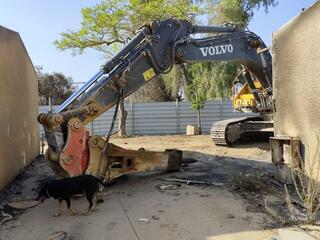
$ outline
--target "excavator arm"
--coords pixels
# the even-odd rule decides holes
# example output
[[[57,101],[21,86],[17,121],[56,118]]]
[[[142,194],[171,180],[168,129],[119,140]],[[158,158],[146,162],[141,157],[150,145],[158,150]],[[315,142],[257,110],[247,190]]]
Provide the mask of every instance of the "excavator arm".
[[[245,77],[254,94],[258,106],[264,111],[270,111],[270,106],[260,103],[272,95],[271,66],[271,56],[262,40],[253,33],[239,30],[233,26],[198,26],[184,20],[168,19],[163,21],[155,21],[142,27],[137,34],[124,48],[105,64],[99,72],[80,89],[69,98],[53,113],[43,113],[38,116],[38,120],[44,127],[49,149],[47,153],[47,158],[51,163],[55,162],[60,164],[54,164],[57,171],[67,172],[67,175],[77,175],[85,172],[93,174],[88,169],[90,165],[95,165],[95,175],[101,175],[97,166],[101,167],[101,161],[110,162],[102,169],[109,169],[111,161],[107,159],[112,153],[108,153],[101,137],[90,137],[84,126],[115,105],[120,99],[128,96],[147,82],[158,76],[169,72],[175,64],[210,61],[231,61],[241,63],[247,70]],[[265,90],[262,94],[256,89],[253,83],[251,75],[255,76],[261,83]],[[93,154],[92,145],[100,149]],[[77,160],[76,172],[69,165],[74,165]],[[210,37],[201,37],[204,33],[214,35]],[[129,164],[123,160],[121,166]],[[132,159],[129,159],[130,164],[132,168]],[[103,174],[110,170],[104,170]],[[104,153],[100,154],[103,148]],[[96,155],[93,161],[93,155]]]

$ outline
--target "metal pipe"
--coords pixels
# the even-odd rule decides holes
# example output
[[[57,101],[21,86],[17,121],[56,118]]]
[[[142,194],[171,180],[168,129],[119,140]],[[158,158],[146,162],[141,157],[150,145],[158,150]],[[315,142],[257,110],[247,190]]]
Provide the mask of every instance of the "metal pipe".
[[[237,31],[237,28],[234,26],[221,26],[217,25],[209,26],[205,26],[193,25],[193,32],[191,33],[220,33],[229,32],[233,32]]]
[[[84,85],[77,91],[70,96],[67,100],[54,111],[56,113],[58,113],[62,111],[74,101],[78,97],[90,87],[105,73],[103,72],[105,71],[101,70],[96,74]]]

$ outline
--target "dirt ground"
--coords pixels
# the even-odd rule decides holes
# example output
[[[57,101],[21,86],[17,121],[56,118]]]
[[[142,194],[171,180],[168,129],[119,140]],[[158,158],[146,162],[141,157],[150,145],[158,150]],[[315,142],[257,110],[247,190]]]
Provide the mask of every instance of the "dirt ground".
[[[15,218],[1,226],[0,240],[13,239],[48,239],[57,232],[61,231],[66,234],[53,239],[75,239],[79,240],[90,239],[191,239],[223,240],[228,239],[276,240],[293,239],[313,239],[308,235],[298,235],[304,233],[300,231],[284,228],[285,223],[265,211],[264,202],[274,203],[279,201],[284,209],[283,202],[281,198],[281,184],[274,178],[268,143],[256,143],[238,144],[231,148],[214,146],[209,136],[179,136],[148,136],[121,138],[112,138],[111,142],[125,148],[136,149],[143,147],[147,150],[162,151],[168,148],[176,148],[184,151],[184,162],[180,172],[170,173],[152,173],[138,174],[121,177],[117,183],[107,188],[101,193],[104,203],[99,204],[98,210],[88,215],[80,214],[86,211],[87,201],[83,198],[72,199],[72,204],[79,213],[75,216],[70,216],[66,210],[61,217],[52,217],[58,205],[55,200],[50,199],[35,207],[22,211],[15,211],[7,206],[7,202],[16,199],[31,198],[35,196],[38,188],[44,182],[55,177],[43,158],[37,159],[0,196],[1,204],[5,212],[12,214]],[[167,178],[186,179],[192,181],[200,181],[208,184],[186,184],[182,183],[174,185],[172,189],[163,190],[159,187],[173,183],[162,180]],[[283,238],[284,234],[290,238]]]
[[[142,146],[147,150],[158,151],[162,151],[168,148],[176,148],[185,151],[212,155],[213,156],[223,156],[261,160],[270,163],[269,148],[268,142],[264,142],[252,143],[254,142],[236,144],[231,148],[220,146],[215,146],[212,141],[208,135],[189,136],[181,135],[166,135],[164,136],[143,136],[123,138],[113,138],[111,142],[125,148],[132,149],[138,149]]]

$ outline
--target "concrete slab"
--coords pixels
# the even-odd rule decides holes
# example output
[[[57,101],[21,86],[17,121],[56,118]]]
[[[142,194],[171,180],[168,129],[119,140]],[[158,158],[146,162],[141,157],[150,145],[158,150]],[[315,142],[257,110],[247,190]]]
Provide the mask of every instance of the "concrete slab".
[[[225,234],[260,229],[268,221],[263,213],[247,213],[245,204],[226,189],[217,187],[183,185],[177,190],[160,191],[157,186],[162,182],[157,174],[150,176],[132,176],[123,183],[112,187],[107,190],[107,194],[104,198],[105,202],[99,205],[98,210],[87,216],[70,216],[66,210],[62,216],[57,218],[52,216],[56,210],[57,204],[55,200],[51,199],[33,209],[29,209],[16,222],[8,224],[1,233],[1,239],[25,239],[46,239],[56,231],[64,231],[73,239],[148,239],[211,239],[211,237]],[[73,207],[80,212],[85,212],[87,207],[86,199],[82,198],[72,201]],[[149,223],[139,222],[140,217],[149,219]]]

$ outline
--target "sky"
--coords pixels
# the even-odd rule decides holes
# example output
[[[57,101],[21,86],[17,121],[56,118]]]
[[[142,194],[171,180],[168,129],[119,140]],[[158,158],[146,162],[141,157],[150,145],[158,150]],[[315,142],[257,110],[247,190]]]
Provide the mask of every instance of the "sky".
[[[97,0],[70,0],[66,1],[58,0],[0,0],[0,25],[19,32],[34,65],[38,65],[43,66],[43,72],[63,72],[67,77],[72,77],[74,82],[84,82],[90,79],[106,61],[102,53],[94,50],[87,50],[81,55],[72,56],[71,51],[59,51],[53,44],[54,40],[59,39],[59,33],[64,32],[69,29],[76,30],[80,27],[81,19],[81,10],[83,7],[92,6],[101,1]],[[249,25],[249,30],[255,33],[263,39],[268,46],[271,45],[272,34],[284,24],[297,15],[305,8],[313,4],[317,0],[278,0],[278,6],[274,8],[270,8],[269,13],[265,13],[264,9],[258,10]]]

